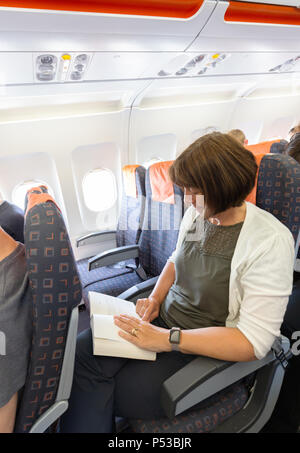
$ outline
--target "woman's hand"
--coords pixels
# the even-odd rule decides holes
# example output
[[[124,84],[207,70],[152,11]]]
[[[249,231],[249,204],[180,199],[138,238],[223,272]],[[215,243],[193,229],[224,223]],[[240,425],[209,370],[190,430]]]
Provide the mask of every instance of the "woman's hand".
[[[157,299],[152,296],[149,296],[149,298],[138,299],[136,303],[136,312],[142,319],[144,321],[150,322],[157,318],[159,314],[160,308],[160,304]]]
[[[120,329],[119,336],[141,348],[156,352],[171,351],[171,345],[169,342],[169,330],[155,326],[149,323],[131,316],[124,315],[114,316],[114,322]]]

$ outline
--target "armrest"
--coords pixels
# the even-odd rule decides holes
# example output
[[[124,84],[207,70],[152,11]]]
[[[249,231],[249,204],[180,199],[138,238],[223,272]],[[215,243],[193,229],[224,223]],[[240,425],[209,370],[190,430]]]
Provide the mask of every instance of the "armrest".
[[[160,276],[158,276],[147,280],[132,287],[120,294],[118,297],[119,298],[127,300],[134,301],[134,302],[139,298],[141,298],[148,297],[155,285],[159,277]]]
[[[273,349],[262,359],[249,362],[228,362],[207,357],[199,356],[165,381],[162,387],[161,402],[167,416],[171,419],[177,415],[214,394],[276,360]],[[288,350],[289,341],[284,341],[283,348],[285,352]]]
[[[116,234],[116,230],[111,230],[113,231],[108,231],[96,232],[85,235],[80,237],[81,238],[76,239],[76,246],[77,248],[83,245],[85,245],[89,243],[93,243],[96,241],[89,241],[90,239],[94,239],[98,237],[103,237],[108,240],[111,239],[115,239]],[[108,236],[112,236],[111,238]]]
[[[139,245],[130,245],[116,248],[103,252],[88,260],[88,267],[89,271],[90,271],[96,268],[111,265],[116,263],[134,258],[139,258]]]

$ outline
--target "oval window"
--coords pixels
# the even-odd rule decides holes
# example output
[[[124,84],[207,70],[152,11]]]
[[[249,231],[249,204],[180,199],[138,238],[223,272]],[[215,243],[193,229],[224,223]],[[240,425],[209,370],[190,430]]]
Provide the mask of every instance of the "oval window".
[[[117,199],[117,191],[116,182],[114,174],[110,170],[106,169],[95,169],[88,172],[84,177],[82,182],[83,194],[85,203],[88,208],[89,209],[94,212],[99,212],[107,210],[111,208],[115,203]]]
[[[45,185],[48,189],[48,193],[54,198],[54,194],[52,188],[48,185],[50,184],[43,182],[45,181],[37,180],[31,180],[27,181],[24,181],[16,186],[13,190],[12,195],[12,202],[18,206],[23,210],[24,210],[25,206],[25,198],[27,191],[31,188],[36,187],[41,185]]]

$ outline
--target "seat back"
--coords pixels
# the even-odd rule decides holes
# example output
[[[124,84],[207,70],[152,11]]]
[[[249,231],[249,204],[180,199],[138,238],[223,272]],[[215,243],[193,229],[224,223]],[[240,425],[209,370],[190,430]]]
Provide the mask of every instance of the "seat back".
[[[25,385],[18,409],[15,427],[15,432],[29,432],[38,419],[56,402],[68,336],[71,314],[73,310],[81,301],[81,287],[69,238],[61,213],[51,196],[47,193],[43,193],[41,189],[36,188],[29,192],[24,229],[26,258],[29,277],[33,315],[33,336],[29,367]],[[68,379],[72,381],[72,371]]]
[[[270,153],[271,146],[275,143],[281,142],[280,141],[280,139],[275,139],[277,140],[272,140],[266,141],[251,145],[246,145],[245,148],[252,152],[254,155],[259,154],[263,154]]]
[[[254,155],[257,166],[258,167],[255,182],[255,184],[252,190],[248,196],[247,195],[246,201],[256,204],[257,185],[259,169],[261,161],[265,154],[257,154],[255,155]]]
[[[262,158],[259,169],[257,188],[257,197],[256,202],[257,206],[271,213],[287,227],[292,233],[296,244],[300,226],[300,165],[292,158],[286,155],[278,154],[267,154]]]
[[[283,139],[278,142],[273,143],[270,148],[270,153],[279,154],[283,154],[285,151],[286,146],[288,145],[288,141]]]
[[[146,202],[144,219],[140,241],[140,261],[143,268],[148,275],[155,276],[160,274],[167,260],[175,249],[176,245],[181,221],[184,213],[183,194],[182,190],[171,182],[168,175],[168,170],[173,161],[166,161],[164,162],[158,162],[150,166],[146,172]]]
[[[122,168],[123,187],[123,191],[120,214],[117,227],[116,241],[118,247],[138,243],[141,232],[145,206],[145,168],[139,165],[128,165]]]

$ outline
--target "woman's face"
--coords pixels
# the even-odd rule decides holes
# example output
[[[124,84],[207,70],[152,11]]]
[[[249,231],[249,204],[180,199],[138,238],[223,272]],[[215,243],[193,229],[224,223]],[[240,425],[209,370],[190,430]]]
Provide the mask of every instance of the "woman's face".
[[[198,212],[202,214],[204,210],[205,206],[204,201],[204,196],[199,189],[191,187],[187,188],[184,188],[184,202],[188,204],[192,204]]]

